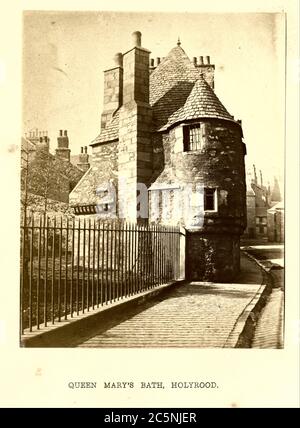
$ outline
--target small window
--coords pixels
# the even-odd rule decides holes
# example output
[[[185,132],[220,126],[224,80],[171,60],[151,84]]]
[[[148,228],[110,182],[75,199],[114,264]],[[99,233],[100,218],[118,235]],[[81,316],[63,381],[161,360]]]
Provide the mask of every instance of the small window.
[[[216,193],[216,189],[214,188],[205,188],[204,191],[204,210],[207,211],[216,211],[217,209]]]
[[[202,127],[198,124],[192,124],[194,125],[185,126],[184,129],[184,151],[194,151],[202,149],[202,140],[203,142],[202,133]]]

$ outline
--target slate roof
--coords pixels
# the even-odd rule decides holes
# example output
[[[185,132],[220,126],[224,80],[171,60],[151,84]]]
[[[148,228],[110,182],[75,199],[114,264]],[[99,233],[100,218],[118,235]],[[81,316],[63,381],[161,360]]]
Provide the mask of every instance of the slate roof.
[[[116,112],[110,121],[107,125],[96,138],[92,141],[91,146],[106,142],[112,141],[118,139],[119,121],[119,111],[116,111]]]
[[[183,107],[181,107],[169,117],[167,122],[160,130],[166,129],[174,123],[189,120],[200,118],[216,118],[220,119],[233,120],[233,116],[231,116],[222,104],[210,86],[201,75],[194,85]]]
[[[203,77],[201,69],[195,66],[190,60],[181,46],[175,46],[150,75],[150,104],[153,108],[154,129],[158,131],[166,130],[170,126],[177,122],[203,117],[224,119],[233,121],[235,119],[228,112],[222,104],[212,89]],[[117,111],[106,127],[90,145],[93,145],[118,139],[119,115]]]

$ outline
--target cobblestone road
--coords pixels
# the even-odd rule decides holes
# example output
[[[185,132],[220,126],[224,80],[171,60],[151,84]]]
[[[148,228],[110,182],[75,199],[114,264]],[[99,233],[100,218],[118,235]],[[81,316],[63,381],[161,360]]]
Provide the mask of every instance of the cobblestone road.
[[[139,313],[129,314],[115,326],[90,338],[81,344],[80,347],[211,347],[223,347],[237,320],[247,306],[259,290],[262,283],[262,273],[255,263],[242,255],[242,271],[236,283],[226,284],[217,284],[198,282],[189,283],[178,287],[162,299],[145,303]]]

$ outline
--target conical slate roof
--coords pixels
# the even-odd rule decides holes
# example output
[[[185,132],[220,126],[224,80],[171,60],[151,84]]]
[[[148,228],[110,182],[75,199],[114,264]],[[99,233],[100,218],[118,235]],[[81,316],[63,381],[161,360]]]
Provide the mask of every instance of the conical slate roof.
[[[175,46],[150,76],[150,103],[153,108],[153,114],[157,130],[164,130],[173,124],[184,120],[195,119],[203,117],[224,119],[229,120],[234,120],[220,101],[209,84],[205,80],[200,69],[193,64],[180,46]]]
[[[194,85],[190,93],[185,102],[184,106],[180,108],[170,116],[166,125],[159,130],[165,129],[177,122],[201,118],[213,118],[229,120],[233,121],[233,116],[230,115],[218,98],[213,90],[205,80],[201,74],[200,76]]]

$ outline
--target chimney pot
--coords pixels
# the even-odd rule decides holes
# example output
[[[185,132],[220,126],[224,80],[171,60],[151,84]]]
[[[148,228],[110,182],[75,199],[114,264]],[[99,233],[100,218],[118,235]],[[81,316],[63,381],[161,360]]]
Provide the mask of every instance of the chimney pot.
[[[206,56],[206,62],[209,66],[210,62],[210,56]]]
[[[87,155],[87,146],[84,147],[84,151]]]
[[[63,130],[60,130],[59,133],[60,136],[63,136]]]
[[[141,47],[141,37],[142,35],[140,31],[136,31],[132,33],[132,39],[134,48],[135,47]]]
[[[197,58],[195,57],[193,57],[193,62],[196,67],[197,64]]]
[[[203,56],[199,56],[199,64],[202,65],[204,64]]]
[[[150,66],[153,67],[154,67],[154,61],[153,57],[150,61]]]
[[[156,60],[156,65],[158,66],[160,63],[160,57],[157,57]]]
[[[43,141],[43,137],[40,137],[39,140],[41,143]]]
[[[67,136],[67,130],[64,130],[64,136]]]
[[[81,147],[81,153],[83,153],[83,147]]]
[[[114,61],[116,66],[122,67],[123,65],[123,56],[121,52],[119,52],[115,54],[114,57]]]

